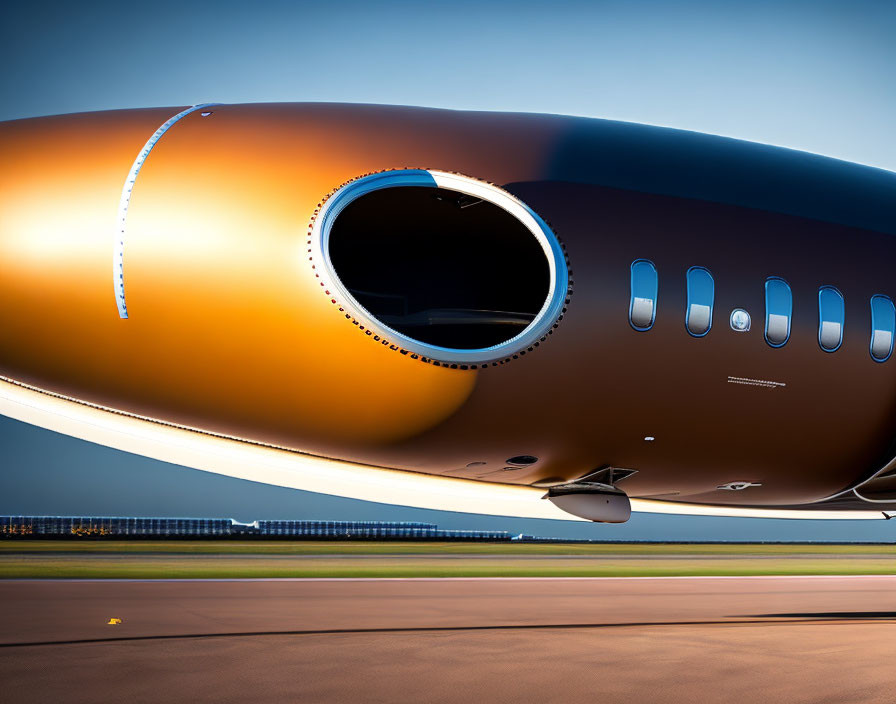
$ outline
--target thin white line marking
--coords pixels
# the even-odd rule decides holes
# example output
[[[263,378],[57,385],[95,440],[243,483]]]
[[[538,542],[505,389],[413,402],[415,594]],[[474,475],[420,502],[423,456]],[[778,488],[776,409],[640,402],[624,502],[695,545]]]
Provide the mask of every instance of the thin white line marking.
[[[728,383],[757,386],[761,387],[774,389],[775,388],[785,388],[787,383],[779,382],[731,376],[729,374],[728,379]]]

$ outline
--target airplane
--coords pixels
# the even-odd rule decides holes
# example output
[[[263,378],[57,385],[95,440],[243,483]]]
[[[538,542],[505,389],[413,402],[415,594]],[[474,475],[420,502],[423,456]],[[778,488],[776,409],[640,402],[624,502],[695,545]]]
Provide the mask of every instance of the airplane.
[[[803,152],[668,128],[558,115],[473,112],[379,105],[202,103],[193,106],[94,112],[0,122],[0,413],[69,435],[174,463],[260,482],[386,503],[500,515],[624,522],[633,512],[798,518],[888,518],[896,508],[896,309],[896,174]]]

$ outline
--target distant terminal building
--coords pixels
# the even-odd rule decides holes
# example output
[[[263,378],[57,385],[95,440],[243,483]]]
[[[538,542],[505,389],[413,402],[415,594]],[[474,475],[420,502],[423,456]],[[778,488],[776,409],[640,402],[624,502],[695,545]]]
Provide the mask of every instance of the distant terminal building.
[[[363,539],[457,540],[510,540],[510,533],[503,531],[451,530],[439,529],[436,524],[409,522],[313,521],[291,520],[261,520],[249,525],[257,526],[258,534],[265,537],[285,536],[290,537]]]
[[[107,517],[85,516],[0,516],[0,538],[30,537],[207,538],[246,537],[318,540],[426,540],[449,541],[510,541],[511,535],[506,531],[444,530],[431,523],[403,522],[350,521],[261,520],[250,523],[242,523],[232,519]]]
[[[233,535],[233,523],[232,519],[158,518],[75,516],[0,516],[0,536],[43,536],[50,537],[73,536],[113,536],[120,537],[143,536],[205,536],[212,537]]]

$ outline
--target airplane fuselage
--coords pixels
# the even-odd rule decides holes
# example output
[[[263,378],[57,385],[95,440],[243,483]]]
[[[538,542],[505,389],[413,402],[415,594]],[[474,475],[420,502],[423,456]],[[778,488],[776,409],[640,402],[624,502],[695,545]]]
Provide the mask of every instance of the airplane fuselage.
[[[0,123],[0,374],[7,380],[150,420],[336,459],[487,482],[544,486],[569,482],[605,467],[636,471],[620,484],[630,496],[693,503],[760,506],[809,504],[835,496],[870,478],[895,456],[896,362],[885,349],[889,297],[896,295],[896,177],[892,173],[791,151],[692,133],[578,118],[369,106],[303,104],[211,106],[184,116],[153,145],[129,192],[120,268],[112,261],[123,182],[148,136],[179,109],[131,110]],[[377,174],[450,174],[496,195],[477,198],[438,184],[401,186],[361,194],[331,221],[333,249],[327,251],[319,219],[344,187]],[[493,242],[505,193],[546,227],[542,250],[560,245],[550,273],[512,232]],[[840,293],[843,313],[830,306],[820,308],[821,289]],[[444,354],[462,329],[474,340]],[[416,279],[406,270],[419,260],[429,273]],[[461,232],[467,217],[483,219],[474,232]],[[416,236],[427,245],[406,255]],[[873,297],[881,307],[872,326]],[[789,312],[779,298],[790,290]],[[459,282],[454,305],[450,281]]]

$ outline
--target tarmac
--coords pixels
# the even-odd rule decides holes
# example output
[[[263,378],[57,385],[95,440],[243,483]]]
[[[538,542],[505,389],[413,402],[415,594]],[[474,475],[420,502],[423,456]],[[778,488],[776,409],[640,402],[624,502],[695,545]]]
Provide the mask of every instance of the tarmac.
[[[894,702],[896,692],[896,576],[752,577],[211,580],[133,581],[114,580],[0,581],[0,678],[3,701],[142,702],[569,702]]]

